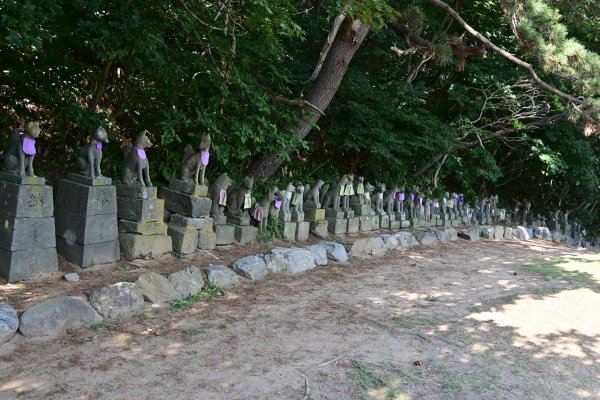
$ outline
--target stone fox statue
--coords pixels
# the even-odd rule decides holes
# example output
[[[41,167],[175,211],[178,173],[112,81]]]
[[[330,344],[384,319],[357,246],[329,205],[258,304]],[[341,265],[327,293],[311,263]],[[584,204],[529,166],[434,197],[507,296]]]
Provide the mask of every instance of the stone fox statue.
[[[321,208],[320,193],[324,183],[322,180],[319,180],[311,189],[309,185],[305,185],[303,204],[313,204],[317,209]]]
[[[251,195],[254,183],[254,179],[250,177],[245,177],[242,186],[239,188],[235,188],[232,184],[227,195],[227,206],[229,214],[236,216],[244,216],[248,217],[250,216],[248,212],[255,201]]]
[[[212,202],[211,210],[210,215],[214,217],[215,216],[224,216],[224,209],[227,204],[227,193],[233,182],[228,176],[227,173],[223,173],[216,179],[214,183],[210,185],[209,190],[209,197],[211,198]]]
[[[102,127],[98,127],[93,133],[91,142],[79,149],[77,157],[77,162],[79,170],[81,174],[93,178],[98,177],[102,177],[100,166],[102,158],[102,150],[103,144],[109,143],[109,139],[106,130]]]
[[[341,193],[341,189],[346,187],[344,186],[349,182],[348,178],[345,174],[338,182],[338,183],[328,190],[321,202],[322,207],[326,209],[332,207],[335,211],[339,211],[340,207]]]
[[[148,132],[144,129],[136,138],[134,145],[126,149],[124,153],[124,161],[122,181],[126,184],[137,184],[144,186],[151,187],[152,185],[149,174],[149,163],[144,149],[150,148],[153,145],[147,136]]]
[[[17,129],[13,130],[9,144],[4,156],[4,168],[9,172],[23,176],[35,176],[33,168],[33,161],[36,153],[35,140],[40,134],[39,122],[27,122],[25,126],[25,131],[22,137]]]
[[[196,184],[205,185],[205,170],[209,161],[209,153],[211,142],[211,138],[209,134],[203,136],[198,147],[198,152],[194,152],[193,147],[188,144],[184,149],[184,154],[182,163],[180,169],[180,179],[183,180],[193,179]]]
[[[272,202],[276,200],[276,194],[279,190],[276,188],[271,188],[261,201],[255,204],[254,209],[252,215],[255,220],[259,222],[259,228],[262,230],[266,229],[271,206]]]

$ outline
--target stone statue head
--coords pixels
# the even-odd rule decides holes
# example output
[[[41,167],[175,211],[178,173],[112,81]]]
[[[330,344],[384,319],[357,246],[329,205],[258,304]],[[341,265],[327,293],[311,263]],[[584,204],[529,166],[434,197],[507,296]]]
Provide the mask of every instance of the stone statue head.
[[[103,127],[99,126],[93,133],[92,138],[96,141],[98,142],[109,143],[108,133],[107,132]]]
[[[228,177],[227,173],[223,173],[216,179],[215,184],[220,188],[224,190],[226,190],[232,185],[233,181]]]
[[[402,185],[399,189],[399,192],[404,193],[405,189],[404,185],[403,187]]]
[[[39,136],[41,131],[40,127],[40,123],[37,121],[27,121],[25,125],[25,134],[34,139],[35,139]]]
[[[286,189],[287,192],[293,192],[296,190],[296,186],[295,188],[292,183],[289,183]]]
[[[302,194],[303,194],[305,189],[304,186],[305,185],[300,184],[296,186],[296,192]]]
[[[205,134],[207,135],[203,135],[200,142],[199,147],[200,150],[207,150],[210,148],[211,144],[211,138],[210,134]]]
[[[314,185],[319,188],[319,191],[324,184],[324,181],[322,180],[320,180]]]
[[[148,132],[149,133],[146,129],[138,134],[135,141],[135,145],[134,147],[138,149],[143,149],[152,147],[153,145],[147,136]]]
[[[367,182],[365,185],[365,192],[368,193],[372,193],[374,190],[375,189],[374,186]]]
[[[357,182],[360,183],[364,183],[364,177],[360,176],[359,178],[358,176]]]
[[[254,182],[254,178],[246,176],[244,179],[243,186],[246,189],[251,190],[253,187]]]
[[[383,193],[384,192],[386,191],[386,185],[384,183],[380,183],[378,186],[378,191]]]

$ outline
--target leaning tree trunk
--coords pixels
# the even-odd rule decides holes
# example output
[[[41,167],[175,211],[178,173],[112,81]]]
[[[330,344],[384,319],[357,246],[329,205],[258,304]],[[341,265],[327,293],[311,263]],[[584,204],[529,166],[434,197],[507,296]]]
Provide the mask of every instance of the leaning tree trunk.
[[[324,111],[330,103],[338,89],[340,84],[355,53],[361,45],[369,30],[369,26],[357,20],[345,19],[338,31],[324,61],[320,71],[312,85],[306,93],[303,101],[311,106],[302,108],[300,112],[305,112],[295,126],[286,126],[283,130],[293,130],[297,139],[304,139],[310,131],[312,126],[318,121],[321,115],[317,110]],[[247,175],[257,178],[263,177],[268,178],[275,174],[284,162],[274,154],[253,163],[249,170]],[[289,152],[289,149],[282,149],[283,152]]]

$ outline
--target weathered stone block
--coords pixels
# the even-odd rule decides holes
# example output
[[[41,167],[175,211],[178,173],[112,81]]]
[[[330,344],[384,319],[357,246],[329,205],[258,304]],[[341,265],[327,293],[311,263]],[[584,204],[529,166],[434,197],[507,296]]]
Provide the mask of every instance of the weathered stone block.
[[[389,215],[385,214],[378,216],[379,220],[379,225],[381,229],[389,229],[390,223]]]
[[[180,300],[184,298],[184,296],[176,291],[172,283],[166,277],[154,272],[150,272],[142,275],[137,279],[135,283],[142,291],[145,298],[152,303],[159,304],[168,302],[174,300]]]
[[[159,197],[165,200],[165,209],[169,211],[190,217],[201,217],[209,215],[212,204],[211,198],[203,197],[199,197],[172,190],[167,188],[159,188]]]
[[[218,286],[226,289],[230,288],[234,286],[239,282],[239,278],[237,274],[231,269],[224,265],[209,265],[206,270],[206,273],[208,284],[212,286]]]
[[[91,215],[87,216],[82,214],[75,213],[58,207],[55,211],[56,215],[56,236],[61,238],[70,243],[78,243],[83,245],[92,243],[96,243],[112,241],[118,238],[117,214]]]
[[[157,195],[158,191],[157,187],[149,187],[138,185],[116,184],[116,192],[118,197],[125,197],[139,199],[157,199]]]
[[[170,222],[175,225],[178,225],[185,228],[192,228],[198,230],[209,232],[213,232],[213,218],[207,217],[194,218],[183,216],[179,214],[173,214],[171,217]]]
[[[328,259],[332,261],[340,262],[344,262],[348,261],[348,255],[345,247],[341,244],[336,242],[330,241],[322,241],[316,246],[323,246],[326,250]]]
[[[21,185],[36,185],[41,186],[45,185],[46,180],[42,177],[32,176],[23,176],[14,174],[8,172],[0,171],[0,180]]]
[[[208,185],[198,185],[194,182],[190,180],[171,179],[169,182],[169,189],[179,192],[187,194],[198,197],[206,197],[208,194]]]
[[[383,239],[380,237],[371,237],[369,238],[364,238],[358,239],[354,241],[348,246],[347,245],[349,255],[356,257],[378,257],[383,255],[387,252],[387,248],[384,243]]]
[[[129,233],[120,233],[119,236],[121,252],[122,252],[124,258],[130,261],[137,259],[157,259],[166,254],[170,253],[172,250],[172,240],[170,236],[166,235],[158,235],[148,236]]]
[[[17,218],[28,217],[52,217],[54,207],[53,203],[52,190],[51,186],[29,185],[21,185],[3,181],[0,181],[0,216],[4,216]]]
[[[351,203],[350,205],[353,211],[354,211],[354,215],[359,216],[366,216],[370,215],[370,211],[369,206],[365,204],[361,204]]]
[[[169,225],[167,233],[171,238],[172,242],[172,251],[177,254],[186,255],[191,254],[195,252],[198,246],[198,231],[194,229],[189,229],[181,228],[175,225]]]
[[[307,207],[304,208],[305,220],[313,221],[317,221],[324,220],[325,218],[325,210],[323,209],[319,209]]]
[[[390,230],[399,230],[401,226],[401,221],[399,220],[392,220],[394,221],[390,221]]]
[[[344,212],[344,217],[346,218],[350,218],[354,217],[354,211],[352,210],[348,210]]]
[[[110,263],[117,261],[120,257],[119,244],[119,240],[97,243],[83,245],[78,243],[68,242],[64,239],[60,237],[57,237],[57,251],[68,260],[84,268],[94,265]]]
[[[424,231],[418,231],[413,234],[413,235],[418,242],[422,245],[434,245],[440,243],[440,242],[437,237],[436,232],[431,230],[428,230]],[[446,238],[447,240],[447,235]]]
[[[364,232],[371,231],[373,228],[372,223],[374,218],[370,215],[363,215],[358,217],[359,219],[359,230],[360,232]]]
[[[314,221],[310,222],[310,231],[318,237],[327,237],[328,233],[328,226],[329,222],[326,220],[316,220],[318,221]]]
[[[259,255],[255,255],[246,257],[245,257],[236,261],[233,266],[234,270],[237,274],[252,280],[260,280],[267,276],[269,271],[267,267],[263,257]]]
[[[164,205],[165,201],[162,199],[136,199],[125,197],[117,197],[117,204],[118,212],[117,214],[119,219],[124,219],[132,221],[162,221],[164,217]]]
[[[233,225],[246,226],[250,225],[251,220],[249,216],[244,215],[238,216],[240,215],[227,215],[227,224]]]
[[[469,228],[458,231],[458,236],[463,239],[465,239],[471,241],[478,241],[480,237],[480,231],[479,227],[475,226]]]
[[[505,230],[503,226],[495,226],[494,229],[494,238],[495,240],[499,240],[503,239],[504,235],[504,230]]]
[[[297,227],[298,222],[293,222],[289,221],[291,222],[282,222],[283,228],[283,237],[288,240],[292,241],[295,240],[296,233]]]
[[[39,248],[56,248],[55,229],[54,217],[38,218],[24,218],[0,217],[0,248],[13,251],[20,250],[33,250]]]
[[[216,233],[212,231],[208,232],[204,231],[198,231],[198,246],[197,244],[198,249],[209,250],[215,249],[216,247]]]
[[[0,275],[10,283],[33,278],[43,274],[58,272],[58,266],[57,253],[55,248],[37,249],[17,251],[11,251],[0,248]]]
[[[56,201],[56,207],[79,214],[84,214],[89,216],[96,215],[113,214],[117,213],[116,188],[113,186],[88,186],[64,179],[59,182]]]
[[[306,221],[299,221],[297,224],[296,236],[296,240],[299,241],[304,241],[308,240],[310,228],[310,222]]]
[[[320,266],[327,265],[328,260],[327,255],[327,249],[325,246],[321,245],[308,245],[310,246],[305,246],[305,249],[311,252],[316,264]]]
[[[408,220],[401,220],[400,223],[401,223],[400,226],[402,228],[409,228],[410,226],[410,221]]]
[[[304,212],[300,211],[301,212],[293,211],[291,213],[291,220],[296,222],[300,221],[304,221],[305,217]]]
[[[504,230],[504,239],[507,240],[512,240],[513,238],[513,229],[510,227],[505,227]]]
[[[348,218],[347,233],[358,233],[359,231],[360,225],[360,221],[359,217],[350,217],[352,218]]]
[[[282,210],[280,213],[279,211],[278,218],[283,222],[288,222],[292,221],[292,217],[291,213],[284,213]]]
[[[345,218],[345,212],[341,210],[337,211],[332,208],[330,208],[326,210],[325,214],[326,218],[331,218],[340,219]]]
[[[213,216],[213,224],[216,225],[225,225],[227,222],[227,216],[223,215],[219,215],[217,216]]]
[[[112,179],[108,177],[94,177],[94,178],[77,173],[68,173],[67,178],[72,181],[78,183],[88,186],[107,186],[112,184]]]
[[[8,304],[0,304],[0,345],[8,341],[13,337],[17,330],[19,325],[19,319],[15,310]]]
[[[198,294],[204,285],[204,280],[200,269],[194,266],[190,266],[180,271],[170,274],[168,278],[175,290],[177,292],[184,298]]]
[[[151,235],[163,235],[167,234],[168,226],[167,224],[161,221],[145,221],[141,222],[131,221],[121,219],[118,222],[118,228],[119,232],[128,233],[133,233],[150,236]]]
[[[277,248],[271,250],[264,258],[267,268],[272,272],[278,273],[281,272],[285,272],[294,274],[303,272],[312,269],[316,267],[316,263],[311,251],[299,248]]]
[[[344,218],[327,218],[328,224],[328,231],[333,234],[336,235],[346,234],[348,227],[348,220]]]
[[[214,225],[214,229],[216,236],[216,245],[228,245],[232,244],[235,240],[235,226],[231,225]]]

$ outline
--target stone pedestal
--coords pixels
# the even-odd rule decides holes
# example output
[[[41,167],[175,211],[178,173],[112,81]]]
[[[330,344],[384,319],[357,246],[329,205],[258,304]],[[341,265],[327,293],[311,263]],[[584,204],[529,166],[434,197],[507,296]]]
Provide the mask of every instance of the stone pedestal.
[[[35,277],[41,274],[58,272],[54,211],[52,191],[51,186],[45,186],[45,178],[29,177],[22,177],[5,173],[0,173],[0,275],[10,283]]]
[[[383,214],[378,217],[379,219],[379,225],[381,229],[389,229],[390,219],[389,215],[385,214]]]
[[[183,192],[179,192],[169,188],[159,188],[159,197],[165,200],[165,209],[171,212],[194,218],[208,216],[213,202],[207,197],[200,197],[189,194]]]
[[[164,216],[164,207],[165,201],[157,198],[157,189],[153,187],[143,187],[139,185],[130,185],[120,184],[116,186],[117,198],[117,216],[119,220],[119,235],[121,251],[124,258],[130,261],[136,259],[155,259],[172,252],[172,239],[167,234],[168,226],[163,222]]]
[[[345,218],[345,212],[341,210],[337,211],[332,208],[328,208],[325,213],[326,218],[333,218],[340,219]]]
[[[390,230],[399,230],[401,226],[401,221],[399,220],[392,220],[394,221],[390,221]]]
[[[317,237],[323,238],[328,236],[328,228],[329,222],[326,220],[318,220],[316,221],[311,221],[310,224],[310,231],[314,233]]]
[[[292,211],[291,214],[291,220],[297,222],[303,221],[305,220],[305,216],[303,211],[298,212],[296,211]]]
[[[400,223],[400,227],[403,228],[409,228],[411,224],[409,220],[401,220]]]
[[[420,221],[416,218],[414,218],[410,220],[410,223],[411,227],[416,228],[420,227]]]
[[[257,238],[258,232],[258,228],[251,226],[240,226],[234,225],[234,233],[235,241],[239,243],[244,245],[253,243]],[[294,236],[295,234],[295,226],[294,228]]]
[[[64,179],[59,182],[56,200],[56,223],[57,251],[67,259],[83,268],[93,265],[115,262],[120,258],[118,225],[117,218],[117,203],[116,188],[110,184],[110,178],[91,178],[77,174],[69,174],[69,179]]]
[[[356,216],[365,216],[370,215],[370,210],[367,204],[351,203],[350,206],[354,212],[355,217]]]
[[[344,212],[344,217],[347,218],[353,218],[354,216],[354,211],[350,209]]]
[[[167,234],[172,238],[172,244],[173,252],[180,255],[187,255],[191,254],[195,252],[198,246],[198,230],[191,228],[187,228],[171,223],[168,228]]]
[[[283,228],[283,237],[288,240],[292,241],[295,240],[297,228],[297,222],[282,222]]]
[[[311,207],[306,207],[305,205],[304,210],[304,214],[305,220],[310,221],[320,221],[325,219],[325,210],[323,209],[319,209]]]
[[[352,218],[348,218],[347,233],[358,233],[359,231],[360,225],[360,221],[359,217],[350,217]]]
[[[362,215],[364,216],[359,216],[359,230],[360,232],[364,232],[371,231],[373,228],[372,224],[373,218],[372,216],[368,215]]]
[[[279,212],[278,216],[281,222],[287,222],[292,221],[292,217],[291,213],[285,213],[282,211],[280,212]]]
[[[344,218],[327,218],[328,224],[328,231],[333,234],[335,235],[339,235],[347,233],[348,225],[348,219]]]
[[[297,223],[296,236],[296,240],[301,242],[304,241],[308,240],[309,236],[310,226],[310,222],[306,221],[300,221]]]
[[[216,245],[230,245],[234,243],[235,237],[235,227],[232,225],[225,225],[219,224],[221,225],[214,225],[214,229],[216,236]]]

